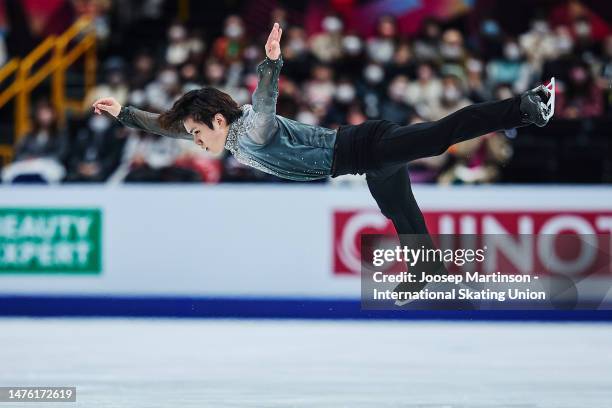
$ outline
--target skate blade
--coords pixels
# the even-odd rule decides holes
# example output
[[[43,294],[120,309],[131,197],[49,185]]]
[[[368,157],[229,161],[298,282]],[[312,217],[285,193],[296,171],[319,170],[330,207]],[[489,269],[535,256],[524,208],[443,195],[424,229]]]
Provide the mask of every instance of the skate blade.
[[[545,119],[548,121],[554,115],[555,103],[555,78],[553,77],[552,76],[551,80],[548,85],[544,87],[550,92],[550,96],[546,104],[546,110],[547,114],[545,115]]]

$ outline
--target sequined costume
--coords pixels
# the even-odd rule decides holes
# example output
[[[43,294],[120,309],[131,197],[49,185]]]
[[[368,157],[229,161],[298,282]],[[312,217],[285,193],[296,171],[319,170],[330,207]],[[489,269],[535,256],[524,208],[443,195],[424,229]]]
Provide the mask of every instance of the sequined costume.
[[[278,60],[265,59],[257,68],[259,82],[252,98],[252,104],[242,105],[242,117],[230,124],[225,146],[239,162],[279,177],[299,181],[308,181],[331,176],[334,147],[336,139],[336,131],[328,128],[301,123],[275,114],[278,94],[278,80],[283,61],[281,56]],[[161,128],[157,122],[158,114],[146,112],[132,107],[122,107],[118,120],[126,126],[139,128],[152,133],[178,138],[192,140],[193,136],[186,132],[173,132]]]

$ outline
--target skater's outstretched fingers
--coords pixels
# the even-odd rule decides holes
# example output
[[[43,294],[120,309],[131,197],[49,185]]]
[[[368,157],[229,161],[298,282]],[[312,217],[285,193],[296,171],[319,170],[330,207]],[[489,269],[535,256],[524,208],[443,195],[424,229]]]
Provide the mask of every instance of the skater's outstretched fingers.
[[[266,42],[266,46],[268,46],[271,42],[273,40],[273,36],[274,34],[278,23],[275,23],[268,37]]]
[[[269,59],[275,60],[279,58],[280,54],[280,39],[282,35],[282,30],[279,24],[275,23],[270,33],[267,41],[265,46],[266,54]]]
[[[280,41],[282,34],[282,29],[278,23],[275,23],[274,27],[272,31],[274,38],[275,41],[280,42]]]
[[[105,98],[101,98],[95,101],[92,106],[94,108],[94,112],[98,114],[102,114],[102,111],[107,112],[116,118],[119,114],[121,109],[121,105],[112,97],[107,97]]]

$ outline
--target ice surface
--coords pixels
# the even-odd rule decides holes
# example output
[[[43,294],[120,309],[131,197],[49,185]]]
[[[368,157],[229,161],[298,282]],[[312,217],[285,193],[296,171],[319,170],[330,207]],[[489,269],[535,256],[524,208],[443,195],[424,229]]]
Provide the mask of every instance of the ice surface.
[[[226,320],[26,319],[0,319],[0,386],[77,386],[78,403],[0,403],[0,407],[257,407],[517,407],[612,407],[612,324],[398,322]]]

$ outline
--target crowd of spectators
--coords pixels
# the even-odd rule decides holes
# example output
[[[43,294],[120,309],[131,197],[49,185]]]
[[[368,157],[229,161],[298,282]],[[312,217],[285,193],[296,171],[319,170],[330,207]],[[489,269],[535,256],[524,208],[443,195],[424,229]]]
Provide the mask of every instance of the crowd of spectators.
[[[478,32],[470,34],[432,19],[425,19],[419,34],[411,37],[400,35],[393,16],[382,16],[378,21],[375,35],[365,38],[345,29],[343,21],[336,13],[322,18],[320,32],[309,36],[300,25],[285,26],[281,46],[284,64],[276,113],[307,123],[335,128],[342,124],[357,124],[369,119],[386,119],[403,125],[439,119],[469,104],[516,95],[553,76],[557,79],[556,119],[594,118],[612,114],[610,83],[612,79],[612,35],[597,41],[593,38],[589,19],[581,15],[569,24],[552,26],[546,19],[533,19],[528,30],[517,36],[507,34],[495,19],[482,20]],[[281,181],[274,177],[244,166],[228,154],[213,156],[188,141],[179,141],[121,127],[113,118],[90,114],[72,121],[68,132],[57,127],[52,106],[42,101],[35,107],[32,131],[19,142],[14,162],[3,170],[4,181],[30,180],[33,172],[45,181],[106,182],[182,181],[215,183],[229,181]],[[100,82],[86,98],[86,106],[100,96],[112,96],[121,103],[150,111],[164,111],[185,91],[204,86],[214,86],[228,93],[240,104],[249,103],[257,81],[255,68],[265,55],[259,36],[248,32],[240,15],[226,17],[222,35],[208,43],[199,31],[178,22],[168,26],[166,42],[156,50],[137,50],[131,58],[110,57],[100,62]],[[512,132],[493,134],[454,146],[441,156],[419,160],[410,165],[413,182],[442,183],[486,183],[498,180],[500,166],[512,159]]]

